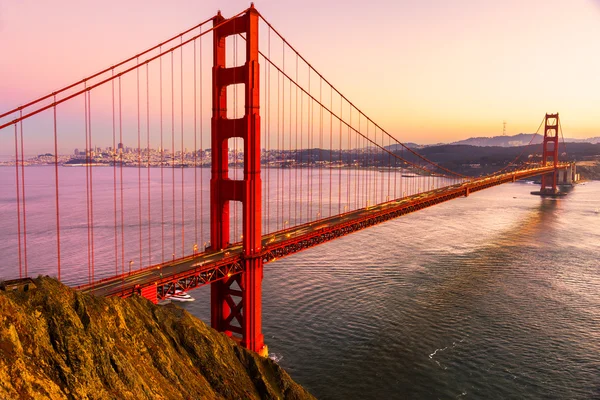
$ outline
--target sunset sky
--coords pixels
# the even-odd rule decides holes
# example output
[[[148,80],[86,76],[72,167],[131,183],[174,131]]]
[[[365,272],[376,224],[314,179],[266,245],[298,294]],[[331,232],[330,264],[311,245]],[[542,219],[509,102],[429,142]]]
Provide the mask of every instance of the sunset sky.
[[[319,0],[285,1],[266,0],[254,2],[257,9],[329,80],[368,115],[401,141],[424,143],[448,142],[474,136],[502,135],[502,122],[507,120],[507,133],[534,132],[545,112],[560,112],[565,136],[577,138],[600,136],[600,0],[447,0],[397,1],[385,0],[330,2]],[[154,0],[54,1],[21,0],[0,2],[0,111],[5,111],[115,63],[212,16],[220,9],[224,16],[230,16],[249,6],[248,1],[182,0],[170,2]]]

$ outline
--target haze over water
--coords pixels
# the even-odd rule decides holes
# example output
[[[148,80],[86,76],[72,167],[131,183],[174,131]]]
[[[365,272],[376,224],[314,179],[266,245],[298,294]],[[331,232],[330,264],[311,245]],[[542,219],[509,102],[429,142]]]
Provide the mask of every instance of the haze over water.
[[[272,356],[300,383],[320,399],[378,399],[387,398],[586,399],[600,397],[600,212],[600,181],[577,185],[567,197],[553,201],[528,194],[537,187],[523,183],[506,184],[405,216],[266,265],[263,284],[263,331]],[[30,272],[55,274],[55,254],[52,167],[26,167]],[[87,281],[87,238],[85,226],[85,168],[61,168],[61,202],[72,205],[62,213],[63,278],[70,283]],[[94,194],[97,273],[114,273],[113,168],[94,168]],[[14,192],[14,168],[0,168],[0,234],[1,276],[14,275],[16,246]],[[126,183],[125,191],[126,223],[137,218],[138,169],[125,167]],[[209,322],[209,287],[191,291],[197,302],[182,305],[205,321]],[[137,256],[138,226],[127,223],[125,227],[126,261]],[[160,226],[157,215],[152,214],[153,227],[153,242],[159,239]],[[186,221],[186,248],[191,249],[193,224]],[[172,227],[168,208],[165,228],[169,246]],[[175,230],[179,234],[180,200],[177,196]],[[186,185],[194,169],[184,169],[175,175],[186,174]],[[156,169],[152,169],[151,190],[156,190]],[[159,258],[159,242],[152,259]],[[193,217],[193,206],[184,215]],[[80,267],[68,272],[67,265]],[[160,199],[154,191],[151,199]]]

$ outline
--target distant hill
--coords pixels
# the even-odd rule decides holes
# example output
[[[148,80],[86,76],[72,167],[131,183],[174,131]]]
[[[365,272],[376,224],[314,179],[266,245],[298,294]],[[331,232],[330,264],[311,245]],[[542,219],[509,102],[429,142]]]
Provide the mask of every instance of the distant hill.
[[[516,135],[508,136],[480,137],[475,137],[450,143],[450,145],[466,145],[484,147],[494,146],[503,147],[515,147],[528,145],[532,139],[534,134],[521,133]],[[593,138],[581,139],[565,138],[565,142],[570,143],[590,143],[595,144],[600,143],[600,137],[591,137]],[[532,144],[537,144],[542,143],[543,135],[538,135],[533,140]]]
[[[539,162],[542,152],[542,146],[540,142],[532,147],[522,146],[479,146],[450,144],[425,147],[419,151],[424,157],[453,171],[466,175],[479,175],[492,173],[507,165],[520,155],[520,162],[526,161]],[[595,144],[589,143],[567,143],[566,150],[566,155],[562,155],[565,149],[561,145],[559,160],[584,161],[594,161],[600,156],[600,143]],[[416,157],[404,155],[412,161],[416,161]],[[594,179],[591,175],[588,179]]]

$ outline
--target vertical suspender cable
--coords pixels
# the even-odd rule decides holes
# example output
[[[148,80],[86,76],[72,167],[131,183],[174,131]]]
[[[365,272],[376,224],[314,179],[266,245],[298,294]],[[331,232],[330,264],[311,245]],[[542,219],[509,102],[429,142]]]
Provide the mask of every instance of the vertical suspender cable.
[[[375,175],[377,172],[375,166],[376,154],[376,150],[373,146],[369,141],[368,133],[369,127],[369,119],[366,117],[367,131],[366,143],[368,148],[367,155],[368,187],[368,198],[367,200],[371,206],[372,205],[377,204],[377,200],[376,196],[377,190],[377,180]],[[376,136],[372,139],[376,144]]]
[[[333,113],[333,91],[330,85],[330,108],[331,112],[329,113],[330,125],[330,130],[329,135],[330,133],[329,154],[329,166],[328,164],[329,170],[329,216],[332,216],[332,176],[333,168],[332,170],[333,142]]]
[[[308,125],[308,172],[308,189],[307,214],[308,221],[312,221],[314,217],[312,212],[313,200],[313,189],[312,185],[313,181],[313,154],[312,150],[313,140],[313,103],[311,97],[311,70],[309,65],[308,68],[308,92],[309,96],[307,97],[308,107],[307,113]]]
[[[371,150],[370,144],[368,140],[368,135],[369,121],[366,117],[366,136],[360,133],[363,132],[359,129],[359,134],[360,134],[364,143],[363,152],[363,174],[364,178],[363,183],[363,189],[365,193],[365,203],[366,205],[370,204],[371,198],[370,199],[371,191],[371,173],[370,168],[371,154]]]
[[[362,201],[361,196],[361,185],[363,182],[363,159],[362,148],[363,144],[361,135],[359,135],[361,123],[361,113],[357,109],[358,113],[358,127],[354,131],[356,139],[356,157],[358,166],[356,170],[355,189],[355,202],[356,200],[355,208],[361,208]]]
[[[342,208],[342,169],[343,161],[342,157],[343,153],[342,144],[342,129],[343,107],[342,98],[340,95],[340,113],[338,134],[339,136],[338,161],[339,159],[338,170],[339,168],[338,175],[338,214],[341,214]]]
[[[281,146],[278,150],[280,155],[279,158],[279,164],[278,168],[281,172],[281,215],[282,229],[286,228],[285,227],[285,222],[284,197],[284,182],[285,170],[281,169],[282,163],[281,155],[285,153],[285,76],[281,73],[282,89],[282,105],[281,107],[282,111],[281,116],[282,116],[280,136],[281,134]],[[282,42],[283,71],[285,71],[285,42]]]
[[[290,79],[289,94],[289,143],[288,147],[289,149],[289,153],[288,157],[291,157],[292,151],[292,82]],[[288,185],[288,229],[291,225],[292,215],[292,191],[291,176],[292,172],[291,169],[288,169],[288,181],[287,179]]]
[[[377,162],[376,167],[379,168],[379,175],[377,175],[377,171],[375,171],[375,177],[379,176],[379,185],[380,191],[378,194],[378,203],[385,202],[385,173],[386,169],[384,168],[385,164],[385,155],[384,151],[385,147],[385,139],[382,133],[381,141],[376,154]],[[375,126],[375,135],[377,138],[377,126]]]
[[[271,106],[270,102],[271,98],[271,87],[270,78],[271,64],[267,62],[268,68],[266,73],[267,77],[267,94],[266,125],[266,139],[267,177],[265,186],[267,191],[266,196],[266,211],[265,216],[266,222],[264,226],[267,234],[271,232],[269,221],[270,210],[270,202],[271,198],[270,193],[271,188],[270,173],[270,161],[271,157],[270,148],[270,129],[271,125],[270,120],[270,112]],[[271,29],[269,26],[268,33],[268,53],[267,51],[269,62],[271,55]]]
[[[355,190],[355,207],[356,209],[360,208],[361,203],[359,198],[361,178],[362,176],[361,172],[362,166],[362,155],[360,152],[361,144],[361,137],[357,134],[360,130],[361,114],[362,113],[358,112],[358,128],[354,132],[356,136],[356,158],[358,161],[358,168],[356,169]]]
[[[149,65],[150,64],[146,63],[146,125],[147,147],[146,151],[147,153],[147,212],[148,238],[148,265],[152,265],[152,252],[151,227],[151,189],[150,185],[151,179],[151,170],[150,166],[151,162],[150,135],[150,111],[149,78]]]
[[[350,105],[349,112],[349,122],[347,130],[348,134],[348,160],[347,181],[347,189],[346,187],[347,195],[347,206],[349,211],[351,206],[350,187],[351,183],[352,159],[352,146],[351,129],[350,129],[352,122],[352,108]]]
[[[193,91],[193,103],[194,111],[193,115],[194,121],[194,144],[193,148],[194,170],[194,248],[194,256],[198,245],[198,215],[197,176],[197,170],[198,166],[197,161],[197,155],[198,151],[197,142],[197,69],[197,60],[196,39],[193,42],[193,55],[194,59],[193,64],[193,76],[194,80]]]
[[[318,158],[319,190],[319,206],[318,211],[319,217],[323,218],[323,208],[322,177],[322,154],[324,146],[323,139],[323,107],[319,104],[319,141]],[[319,103],[323,104],[322,103],[322,79],[320,76],[319,81]]]
[[[138,202],[139,248],[139,257],[138,268],[142,267],[143,254],[142,249],[143,248],[142,241],[142,209],[141,192],[142,194],[141,185],[141,131],[140,108],[140,78],[139,57],[136,61],[138,66],[136,69],[136,94],[137,116],[137,146],[138,192]]]
[[[377,183],[374,175],[375,171],[374,166],[375,155],[374,150],[372,146],[369,142],[369,120],[367,117],[366,122],[366,135],[367,135],[365,139],[367,152],[366,154],[367,189],[367,198],[366,200],[368,205],[372,205],[376,204],[376,200],[375,195],[377,188]],[[372,140],[376,142],[376,138]]]
[[[295,90],[295,149],[294,156],[295,166],[294,199],[294,225],[298,225],[298,188],[299,190],[298,181],[298,174],[301,164],[298,159],[298,85],[296,85]],[[296,55],[295,66],[295,72],[296,82],[298,82],[298,55]],[[301,119],[299,123],[302,123]]]
[[[376,170],[374,167],[375,163],[375,150],[372,145],[369,141],[372,140],[376,143],[376,137],[372,139],[369,138],[369,120],[370,119],[366,118],[366,136],[365,140],[367,148],[367,160],[366,164],[367,170],[367,201],[369,205],[377,204],[376,197],[377,185],[377,181],[375,176]]]
[[[355,160],[357,165],[353,166],[355,176],[353,180],[354,186],[354,209],[358,209],[358,189],[357,191],[359,180],[359,171],[360,167],[359,156],[360,140],[357,134],[355,129],[351,125],[351,132],[355,137],[355,141],[354,139],[355,144],[353,160],[353,165]],[[360,113],[359,115],[359,127],[360,125]]]
[[[300,183],[297,187],[297,191],[300,188],[304,188],[304,171],[305,169],[303,163],[304,159],[303,142],[304,138],[303,131],[303,118],[304,114],[303,103],[303,93],[301,90],[300,95],[300,156]],[[304,189],[299,196],[299,202],[298,206],[299,212],[299,218],[301,225],[303,222],[303,201],[305,194]]]
[[[88,283],[91,283],[91,241],[90,218],[90,196],[89,185],[90,155],[88,126],[88,104],[87,99],[88,93],[86,90],[84,93],[84,102],[85,146],[85,154],[86,187],[86,207],[87,229],[87,245],[88,267]],[[87,87],[87,83],[84,82],[84,87]]]
[[[357,132],[360,136],[361,140],[363,144],[361,154],[362,152],[362,166],[361,170],[363,178],[361,179],[363,198],[365,206],[370,203],[370,187],[371,181],[370,176],[371,172],[369,168],[370,158],[370,154],[371,148],[366,136],[362,132],[364,131],[359,127],[359,131]],[[367,129],[368,131],[368,119],[366,119]]]
[[[237,238],[238,216],[237,217],[238,202],[230,202],[233,206],[233,224],[230,224],[230,228],[233,232],[230,236],[230,242],[236,242]],[[233,170],[234,180],[238,180],[238,171],[237,167],[238,159],[238,137],[233,137]],[[233,86],[233,130],[236,134],[236,124],[238,116],[238,87]],[[238,43],[238,38],[236,35],[233,39],[233,65],[234,67],[238,66],[238,62],[237,55],[238,51],[237,47]],[[234,19],[234,25],[236,23]],[[227,152],[229,153],[229,147]],[[226,156],[229,158],[229,154]]]
[[[397,160],[398,160],[396,152],[396,147],[394,147],[394,155],[396,155],[393,160],[394,160],[394,185],[393,194],[394,192],[393,198],[396,199],[399,197],[398,194],[397,189],[398,171],[398,167]]]
[[[174,128],[175,124],[174,105],[174,56],[173,51],[170,52],[171,60],[171,128],[171,163],[172,181],[171,183],[172,201],[172,260],[176,259],[175,258],[176,245],[175,226],[175,153]]]
[[[19,169],[19,165],[18,134],[17,123],[14,126],[15,150],[15,162],[16,184],[17,215],[17,227],[18,249],[19,276],[19,278],[22,278],[22,257],[21,234],[21,221],[20,198],[20,186]]]
[[[280,141],[281,137],[280,120],[280,110],[281,80],[281,75],[279,71],[277,71],[277,115],[276,120],[277,126],[276,130],[277,140],[277,144],[276,151],[273,153],[277,155],[276,161],[278,161],[281,148]],[[276,186],[276,230],[278,231],[280,228],[280,217],[279,219],[280,211],[280,194],[281,189],[279,183],[280,169],[278,163],[276,163]]]
[[[373,190],[373,204],[380,204],[379,191],[380,186],[381,177],[379,177],[382,173],[378,172],[380,167],[380,162],[381,149],[383,146],[383,142],[379,143],[377,141],[377,128],[373,123],[374,136],[375,148],[372,148],[372,157],[373,163],[371,166],[372,170]]]
[[[90,211],[91,233],[91,278],[93,284],[95,277],[95,249],[94,226],[94,214],[93,191],[93,160],[91,157],[90,172]],[[91,93],[89,90],[87,94],[88,108],[88,122],[89,144],[91,149],[93,149],[92,140],[92,134],[91,111]]]
[[[120,206],[121,236],[121,274],[124,275],[124,257],[124,207],[123,174],[123,158],[124,154],[123,141],[122,116],[122,88],[121,75],[119,75],[118,87],[119,95],[119,138],[120,156],[119,154],[120,162]]]
[[[234,210],[233,239],[230,239],[231,242],[237,242],[238,238],[238,208],[239,202],[232,202],[234,206]],[[234,137],[234,179],[238,180],[238,137]],[[234,87],[234,125],[238,117],[238,87]],[[238,36],[234,36],[234,66],[238,66]],[[235,19],[234,22],[235,25]],[[235,133],[235,127],[234,130]]]
[[[181,148],[181,213],[182,223],[181,229],[182,251],[182,257],[186,256],[185,255],[185,212],[184,204],[185,194],[184,187],[185,189],[184,178],[184,149],[184,92],[183,67],[183,45],[180,49],[180,119]],[[182,44],[183,42],[183,36],[179,37]]]
[[[366,136],[361,132],[365,132],[359,123],[359,129],[357,132],[360,138],[362,144],[361,149],[362,160],[361,165],[361,173],[362,177],[360,183],[362,186],[359,191],[360,196],[362,201],[359,207],[364,207],[369,204],[371,200],[370,196],[371,192],[370,191],[371,178],[370,176],[371,172],[369,168],[369,164],[371,160],[370,155],[371,148]],[[366,119],[367,129],[366,135],[368,135],[368,119]],[[361,113],[359,113],[359,118],[361,115],[365,116]]]
[[[269,131],[269,87],[270,87],[269,83],[270,65],[267,57],[270,56],[270,27],[267,30],[267,56],[264,56],[265,63],[264,74],[264,111],[264,117],[260,120],[264,122],[263,129],[264,127],[263,138],[262,137],[264,151],[263,156],[264,158],[265,170],[263,175],[264,179],[262,183],[263,185],[263,204],[262,206],[263,210],[262,214],[263,218],[263,227],[264,233],[269,233],[269,228],[268,224],[269,194],[269,155],[268,151]]]
[[[54,137],[55,177],[55,193],[56,215],[57,244],[57,278],[60,282],[61,278],[61,260],[60,239],[60,235],[59,196],[59,188],[58,165],[58,157],[57,150],[58,152],[57,137],[57,125],[56,108],[56,104],[53,107],[54,133]],[[56,96],[54,96],[54,103],[56,103]]]
[[[372,149],[369,140],[368,136],[369,122],[368,118],[364,118],[366,119],[366,136],[361,134],[363,140],[365,144],[364,147],[364,172],[365,180],[364,184],[365,196],[365,204],[372,204],[372,200],[371,196],[372,194],[371,190],[372,186],[372,173],[370,168]]]
[[[400,165],[401,170],[400,181],[400,189],[399,194],[400,192],[400,197],[405,197],[404,191],[403,190],[404,172],[404,166],[405,162],[402,162]],[[401,153],[400,156],[402,160],[404,160],[403,153],[403,147],[400,148]]]
[[[380,201],[383,201],[386,197],[385,198],[384,179],[385,177],[383,171],[387,170],[388,172],[388,177],[389,175],[389,169],[384,169],[382,167],[381,171],[380,176],[380,184],[381,192]],[[380,149],[380,153],[378,157],[378,166],[383,167],[384,162],[385,154],[382,149]],[[382,134],[382,140],[381,145],[384,149],[385,147],[385,139],[383,135],[383,131]],[[375,127],[375,131],[377,134],[377,127]],[[388,159],[389,157],[389,153],[387,153],[388,155]],[[388,199],[389,201],[389,197],[388,195]]]
[[[377,142],[377,127],[378,126],[374,125],[374,140],[376,144],[376,148],[374,149],[373,156],[374,163],[373,167],[374,193],[374,204],[378,204],[381,202],[382,196],[379,196],[380,192],[379,191],[383,192],[382,185],[383,173],[383,169],[381,169],[381,160],[383,157],[382,149],[384,146],[384,140],[382,136],[382,142]]]
[[[112,132],[113,136],[112,149],[113,153],[112,157],[113,169],[113,199],[114,221],[114,235],[115,257],[115,276],[118,275],[118,240],[117,217],[117,175],[116,171],[117,159],[116,134],[115,111],[115,101],[114,80],[111,80],[112,106]],[[112,76],[114,76],[114,68],[111,72]]]
[[[387,195],[387,200],[390,200],[391,196],[391,190],[390,192],[391,182],[391,155],[388,151],[387,172],[388,170]],[[392,151],[393,147],[392,147],[390,138],[388,136],[388,148]],[[382,135],[383,137],[383,133],[382,131]]]
[[[383,202],[385,198],[384,193],[385,193],[384,186],[384,173],[385,169],[383,168],[384,162],[383,162],[385,155],[382,148],[385,148],[385,139],[382,134],[380,147],[378,147],[378,151],[376,151],[376,167],[374,171],[375,178],[377,181],[377,176],[379,176],[379,185],[380,189],[379,196],[377,200],[377,203]],[[377,139],[377,128],[375,125],[375,136]],[[377,168],[381,168],[379,170],[379,175],[377,169]]]
[[[260,79],[264,86],[261,91],[260,101],[262,102],[261,107],[262,110],[265,110],[263,116],[266,118],[261,118],[261,143],[264,150],[266,142],[267,120],[266,116],[267,100],[267,72],[268,68],[263,68],[264,74],[264,79]],[[266,202],[268,201],[267,190],[267,186],[268,184],[266,180],[262,180],[262,199],[261,212],[262,224],[264,233],[268,232],[267,231],[266,218]],[[266,154],[261,148],[261,165],[266,162]],[[265,65],[267,64],[266,55],[259,53],[263,58]],[[265,166],[263,170],[266,174]]]
[[[200,149],[202,150],[201,155],[200,163],[202,168],[203,168],[203,159],[204,155],[203,144],[203,100],[202,65],[202,38],[200,38],[199,43],[199,79],[200,83],[199,85],[200,97],[199,101],[200,113]],[[203,169],[202,169],[200,175],[200,186],[201,190],[200,199],[200,211],[201,215],[200,222],[200,240],[203,240],[203,227],[204,223],[203,214],[204,209],[203,206],[203,193],[202,189],[204,188],[203,181]]]
[[[161,263],[165,262],[165,243],[164,220],[164,148],[163,133],[164,135],[163,126],[163,87],[162,56],[159,59],[159,89],[160,105],[159,109],[160,119],[160,165],[161,199]],[[162,54],[162,49],[160,51]]]
[[[20,131],[21,151],[21,182],[23,214],[23,254],[24,268],[25,276],[28,276],[28,268],[27,245],[27,229],[26,206],[25,183],[24,156],[24,148],[23,125],[22,119],[19,124]],[[20,117],[22,117],[22,110],[20,110]]]

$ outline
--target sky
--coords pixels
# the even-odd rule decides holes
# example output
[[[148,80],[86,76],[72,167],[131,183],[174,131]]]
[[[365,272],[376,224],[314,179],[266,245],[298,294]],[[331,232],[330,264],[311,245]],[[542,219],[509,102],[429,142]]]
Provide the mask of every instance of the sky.
[[[447,0],[397,1],[383,0],[334,2],[319,0],[288,1],[258,0],[254,5],[318,71],[377,123],[403,142],[431,143],[455,141],[469,137],[501,135],[505,120],[507,133],[534,132],[546,112],[560,112],[564,136],[576,138],[600,136],[600,0]],[[248,1],[178,0],[169,2],[156,0],[52,0],[0,0],[0,111],[5,111],[63,86],[126,58],[212,16],[220,9],[226,18],[250,6]]]

